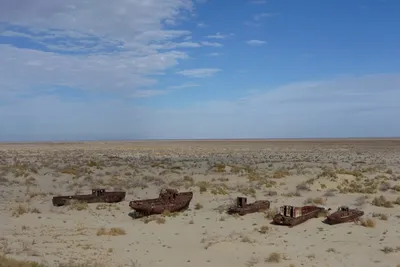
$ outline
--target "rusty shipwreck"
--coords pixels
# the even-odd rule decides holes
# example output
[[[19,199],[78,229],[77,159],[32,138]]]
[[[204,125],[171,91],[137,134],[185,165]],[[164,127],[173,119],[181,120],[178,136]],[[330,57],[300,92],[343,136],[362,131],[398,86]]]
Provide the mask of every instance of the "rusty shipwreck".
[[[74,201],[90,203],[113,203],[120,202],[125,199],[126,192],[122,191],[112,191],[108,192],[104,189],[92,189],[92,193],[90,194],[77,195],[57,196],[53,196],[52,202],[54,206],[61,206],[68,205]]]
[[[235,205],[228,208],[227,213],[230,214],[238,214],[241,216],[251,213],[260,212],[268,210],[270,207],[270,201],[264,200],[259,200],[252,203],[247,203],[247,198],[245,197],[237,197]]]
[[[364,215],[364,212],[358,209],[351,209],[347,206],[340,206],[336,211],[328,215],[327,216],[324,222],[331,225],[336,224],[348,222],[354,222],[358,221],[359,218]]]
[[[291,227],[295,226],[304,222],[312,218],[317,218],[322,214],[320,213],[326,214],[326,208],[322,207],[311,205],[299,207],[285,205],[280,208],[280,212],[273,217],[273,223],[279,225],[285,225]]]
[[[171,189],[167,188],[160,191],[159,198],[138,200],[130,201],[129,205],[135,212],[128,214],[132,217],[135,218],[157,214],[161,214],[165,212],[175,212],[182,211],[188,208],[191,201],[193,197],[193,192],[190,191],[186,192],[179,192],[175,189]]]

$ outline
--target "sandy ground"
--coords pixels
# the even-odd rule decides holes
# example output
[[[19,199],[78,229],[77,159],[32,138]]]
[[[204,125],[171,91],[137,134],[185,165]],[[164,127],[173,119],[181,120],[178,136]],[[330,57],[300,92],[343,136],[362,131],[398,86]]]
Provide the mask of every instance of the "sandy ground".
[[[379,266],[395,267],[400,265],[400,140],[358,140],[264,141],[108,142],[48,144],[0,144],[0,232],[0,254],[12,259],[36,261],[51,267],[66,263],[84,263],[88,266],[220,266],[324,266],[328,267],[347,266]],[[342,204],[361,209],[365,212],[363,224],[348,223],[331,226],[322,223],[323,218],[313,219],[292,228],[270,224],[275,209],[284,204],[300,206],[313,201],[335,210]],[[182,191],[193,190],[194,196],[189,209],[179,214],[154,216],[147,219],[133,219],[128,216],[130,200],[157,196],[160,189],[165,187],[176,188]],[[127,190],[127,197],[123,202],[115,204],[96,204],[53,207],[50,200],[54,195],[84,193],[96,188]],[[237,196],[247,196],[249,201],[266,199],[271,201],[271,212],[250,214],[242,217],[228,215],[224,212]]]

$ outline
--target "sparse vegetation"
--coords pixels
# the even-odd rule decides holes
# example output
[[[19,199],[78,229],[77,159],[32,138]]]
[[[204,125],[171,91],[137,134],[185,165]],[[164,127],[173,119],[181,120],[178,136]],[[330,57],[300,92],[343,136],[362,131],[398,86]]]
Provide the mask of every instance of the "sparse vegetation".
[[[316,197],[318,198],[309,198],[304,201],[304,204],[311,204],[322,205],[326,204],[326,200],[320,197]]]
[[[204,208],[203,207],[203,205],[199,203],[196,203],[195,208],[197,210]]]
[[[114,236],[125,235],[126,233],[126,231],[124,229],[120,228],[114,228],[116,227],[108,229],[104,228],[102,228],[98,229],[96,235],[99,236],[107,235],[110,236]]]
[[[376,225],[375,219],[374,221],[372,218],[368,218],[364,219],[365,218],[360,218],[360,224],[365,227],[370,228],[374,228]]]
[[[387,227],[381,237],[381,255],[400,252],[391,243],[390,230],[399,217],[396,212],[400,203],[399,169],[395,164],[398,160],[397,156],[386,157],[385,152],[375,154],[380,148],[374,146],[373,152],[355,143],[347,147],[345,152],[341,146],[327,144],[316,149],[299,148],[294,141],[291,146],[269,143],[268,148],[245,148],[241,145],[222,149],[215,145],[204,145],[200,142],[190,147],[170,145],[162,147],[130,144],[116,149],[106,143],[100,145],[108,149],[85,144],[63,145],[56,144],[48,145],[45,150],[28,148],[23,150],[14,149],[0,150],[0,186],[13,190],[3,190],[4,216],[9,216],[12,223],[3,226],[9,245],[0,238],[0,266],[17,267],[49,267],[38,263],[25,262],[11,259],[46,259],[46,253],[55,253],[60,260],[70,257],[79,250],[80,258],[91,258],[115,253],[116,249],[107,241],[117,239],[131,247],[126,247],[133,253],[137,240],[123,230],[134,229],[135,235],[144,235],[155,248],[176,249],[156,232],[169,230],[179,241],[192,242],[186,239],[187,233],[202,235],[205,249],[222,242],[229,242],[231,246],[250,247],[270,245],[274,242],[271,238],[279,237],[283,244],[303,245],[301,241],[307,238],[329,239],[327,226],[318,223],[317,236],[307,228],[298,232],[299,240],[292,237],[289,230],[268,224],[277,213],[280,205],[302,205],[303,199],[305,204],[325,205],[327,200],[331,208],[342,202],[342,194],[352,193],[343,200],[343,204],[362,206],[369,218],[360,219],[360,226],[374,228],[378,222],[378,229],[366,231],[366,235],[372,235]],[[126,211],[126,202],[115,204],[91,204],[75,202],[63,207],[50,207],[46,204],[53,195],[86,193],[93,187],[128,191],[129,199],[153,198],[160,188],[169,187],[180,190],[187,189],[195,193],[194,200],[187,211],[148,216],[132,221],[122,220],[119,228],[97,227],[120,221]],[[249,201],[266,199],[271,201],[271,209],[265,212],[265,219],[259,221],[258,215],[240,216],[225,216],[230,200],[238,196],[247,196]],[[292,266],[286,255],[280,253],[260,254],[258,250],[250,250],[245,266],[273,265]],[[296,256],[290,259],[293,263],[307,265],[303,260],[317,265],[314,254],[305,253],[300,262]],[[356,231],[365,231],[350,227],[342,237],[343,240],[354,240]],[[69,263],[57,267],[98,267],[101,265]],[[336,251],[339,247],[325,249],[331,258],[337,258],[342,251]],[[121,258],[121,263],[127,266],[139,266],[131,264]],[[390,264],[395,265],[391,259],[395,254],[387,258]],[[392,211],[380,207],[395,207]],[[75,227],[72,219],[78,220]],[[160,260],[156,254],[153,260]],[[87,238],[96,234],[94,239]]]
[[[372,217],[376,217],[381,220],[388,220],[388,215],[387,215],[383,213],[374,213],[373,212]]]
[[[282,258],[281,254],[279,253],[274,252],[270,254],[265,260],[265,262],[272,263],[277,263],[281,262]]]
[[[385,198],[385,197],[381,195],[380,197],[377,197],[373,199],[372,204],[373,205],[380,207],[392,208],[393,207],[393,203]]]
[[[259,228],[258,231],[258,232],[262,234],[266,234],[269,230],[269,227],[267,226],[263,226]]]

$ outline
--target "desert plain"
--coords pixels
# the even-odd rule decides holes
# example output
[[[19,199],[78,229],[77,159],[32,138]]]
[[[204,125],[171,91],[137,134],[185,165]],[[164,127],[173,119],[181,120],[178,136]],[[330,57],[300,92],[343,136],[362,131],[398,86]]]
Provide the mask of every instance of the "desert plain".
[[[151,267],[155,266],[204,267],[210,266],[229,267],[285,266],[324,267],[371,266],[400,267],[400,139],[314,139],[316,140],[160,141],[55,143],[0,143],[0,266],[19,267],[36,266]],[[310,203],[324,206],[335,210],[343,204],[366,212],[359,222],[329,225],[323,223],[323,218],[314,218],[292,228],[271,225],[271,219],[281,205],[301,206]],[[131,210],[128,205],[130,200],[158,197],[159,190],[166,187],[195,193],[188,210],[179,213],[156,215],[134,220],[128,215]],[[124,201],[114,204],[76,204],[60,207],[52,207],[51,198],[57,195],[89,193],[92,188],[104,188],[108,190],[125,190],[127,195]],[[248,202],[265,199],[271,201],[270,211],[238,216],[224,213],[237,196],[247,196]]]

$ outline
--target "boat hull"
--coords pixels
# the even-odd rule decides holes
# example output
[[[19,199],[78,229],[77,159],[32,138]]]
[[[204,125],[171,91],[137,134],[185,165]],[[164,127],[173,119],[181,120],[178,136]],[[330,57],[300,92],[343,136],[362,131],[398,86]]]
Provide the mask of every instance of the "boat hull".
[[[307,207],[308,211],[304,213],[300,216],[298,217],[286,216],[282,214],[278,214],[273,217],[273,224],[280,225],[282,225],[292,227],[300,224],[312,218],[318,218],[320,213],[324,211],[324,209],[317,207]]]
[[[325,222],[326,223],[330,225],[332,225],[344,223],[357,221],[360,217],[364,215],[364,212],[359,210],[351,210],[347,212],[339,211],[335,212],[327,216]]]
[[[152,199],[136,200],[129,202],[129,207],[136,211],[137,216],[147,216],[155,214],[161,214],[167,212],[177,212],[185,210],[188,208],[193,197],[193,192],[183,192],[175,194],[173,198],[166,198],[160,197],[156,199]]]
[[[102,195],[101,196],[97,196],[92,194],[80,195],[58,196],[53,197],[52,202],[53,206],[60,206],[69,205],[73,202],[75,201],[89,203],[115,203],[120,202],[124,200],[126,195],[126,192],[121,191],[115,192],[106,192]]]
[[[252,213],[267,211],[270,207],[270,202],[266,200],[260,200],[252,203],[246,204],[240,207],[238,206],[230,207],[227,212],[227,213],[231,215],[233,214],[237,214],[241,216],[243,216],[247,214]]]

